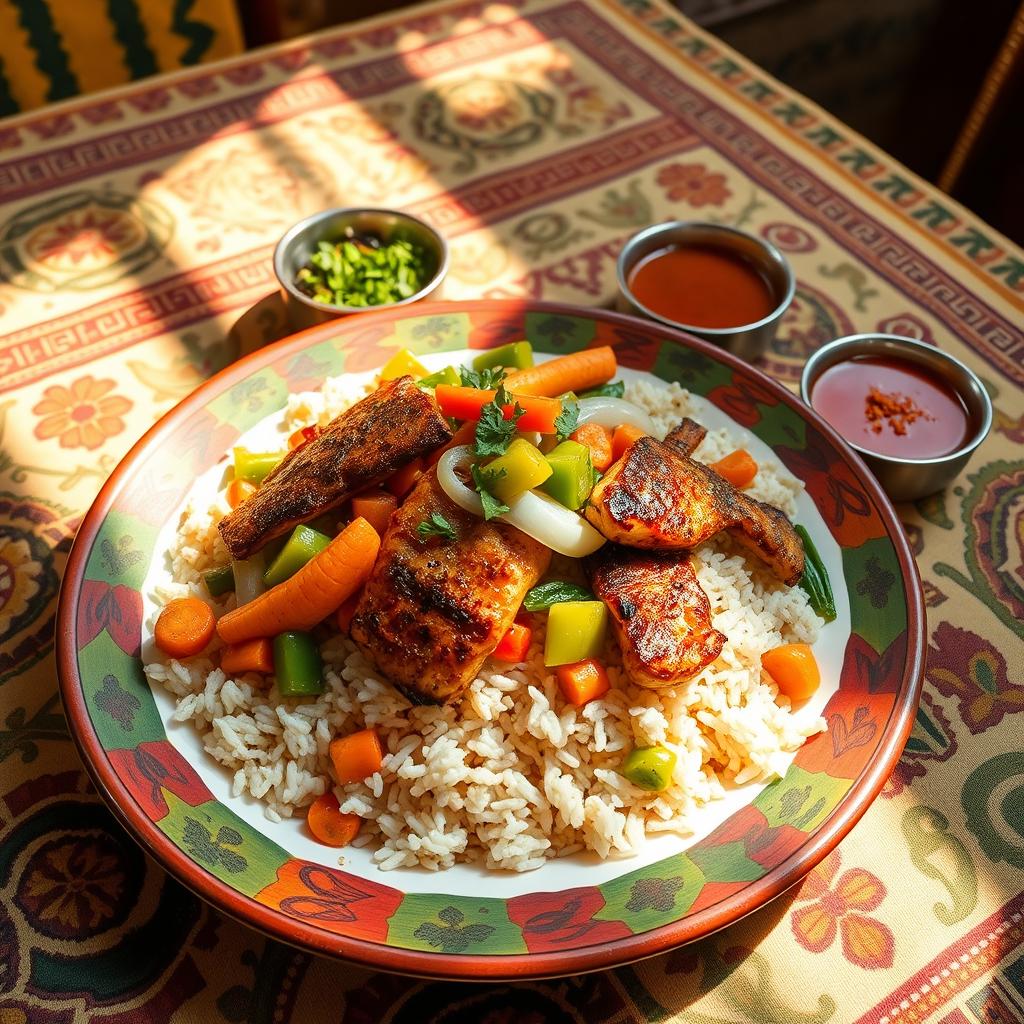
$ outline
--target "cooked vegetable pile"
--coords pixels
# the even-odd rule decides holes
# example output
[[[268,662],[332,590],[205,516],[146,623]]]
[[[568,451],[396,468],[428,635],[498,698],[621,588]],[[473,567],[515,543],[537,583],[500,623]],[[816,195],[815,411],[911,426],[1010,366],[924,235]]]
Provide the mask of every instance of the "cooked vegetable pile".
[[[385,242],[371,235],[353,235],[337,242],[321,241],[307,264],[296,273],[295,285],[316,301],[333,306],[360,307],[384,305],[411,297],[425,286],[434,272],[434,259],[427,249],[403,238]]]
[[[208,605],[194,596],[166,604],[155,626],[155,645],[176,659],[201,653],[218,633],[224,672],[274,677],[281,698],[322,693],[323,675],[316,632],[324,622],[347,634],[384,675],[421,703],[457,700],[489,657],[512,665],[527,662],[537,615],[547,615],[543,655],[567,702],[580,707],[605,695],[611,684],[603,660],[610,626],[621,648],[623,669],[635,684],[654,689],[685,683],[718,657],[726,637],[711,626],[711,609],[691,563],[690,550],[720,531],[731,532],[782,581],[803,587],[814,610],[828,620],[837,614],[826,569],[807,532],[774,508],[742,493],[758,475],[758,463],[742,448],[709,466],[691,459],[706,430],[688,418],[658,442],[649,415],[626,399],[611,347],[587,349],[534,366],[530,343],[521,341],[483,352],[468,366],[449,366],[432,373],[404,349],[382,368],[379,388],[324,427],[295,431],[285,455],[236,449],[226,497],[232,511],[219,526],[236,558],[205,573],[206,588],[215,600],[235,591],[236,607],[216,620]],[[347,241],[322,247],[304,273],[331,302],[354,305],[352,288],[367,288],[371,304],[414,292],[423,263],[405,243],[366,249]],[[809,646],[789,643],[763,654],[762,667],[781,693],[795,703],[811,696],[821,680]],[[382,747],[375,730],[335,738],[330,749],[337,784],[362,781],[381,769]],[[662,745],[628,751],[619,770],[634,786],[656,793],[671,785],[677,754]],[[324,794],[309,808],[309,829],[328,845],[346,845],[358,832],[359,818],[341,812],[333,794]],[[546,577],[552,552],[581,559],[590,586]],[[394,422],[414,426],[404,435],[386,432]],[[343,481],[325,489],[326,466]]]

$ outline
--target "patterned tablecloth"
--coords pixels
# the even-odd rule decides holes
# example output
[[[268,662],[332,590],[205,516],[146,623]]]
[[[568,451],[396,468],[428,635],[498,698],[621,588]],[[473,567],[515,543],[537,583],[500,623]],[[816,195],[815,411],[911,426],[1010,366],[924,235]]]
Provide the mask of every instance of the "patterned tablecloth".
[[[418,9],[0,124],[0,1022],[127,1021],[504,1021],[891,1022],[1024,1021],[1024,460],[1024,254],[962,208],[669,10],[644,0],[530,0],[500,5],[457,3]],[[614,254],[635,228],[668,216],[724,221],[772,240],[795,265],[798,292],[765,368],[792,382],[808,352],[838,334],[875,329],[925,338],[965,360],[984,377],[998,408],[994,432],[947,494],[899,510],[918,556],[929,608],[929,655],[924,695],[910,744],[882,795],[851,835],[799,887],[736,927],[686,949],[615,971],[543,983],[476,987],[416,982],[323,961],[275,943],[212,911],[143,856],[94,794],[65,729],[54,678],[53,639],[57,586],[76,525],[111,467],[152,420],[240,351],[285,333],[270,267],[271,246],[290,222],[320,207],[346,203],[404,205],[445,231],[454,251],[446,298],[525,295],[599,305],[614,297]],[[868,583],[883,595],[893,581],[881,571]]]

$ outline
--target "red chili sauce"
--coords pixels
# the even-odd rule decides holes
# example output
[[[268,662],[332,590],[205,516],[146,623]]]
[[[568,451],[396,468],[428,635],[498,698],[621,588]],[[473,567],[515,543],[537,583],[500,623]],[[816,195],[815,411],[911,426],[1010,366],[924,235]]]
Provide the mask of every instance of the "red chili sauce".
[[[827,368],[812,386],[811,404],[845,439],[864,449],[884,455],[909,458],[933,458],[948,454],[961,447],[967,439],[970,424],[967,409],[951,387],[916,364],[882,357],[860,356]]]
[[[725,248],[695,245],[670,247],[654,251],[640,260],[629,273],[627,283],[635,298],[645,307],[661,316],[680,324],[713,329],[736,328],[757,322],[771,314],[777,305],[769,284],[747,259]]]

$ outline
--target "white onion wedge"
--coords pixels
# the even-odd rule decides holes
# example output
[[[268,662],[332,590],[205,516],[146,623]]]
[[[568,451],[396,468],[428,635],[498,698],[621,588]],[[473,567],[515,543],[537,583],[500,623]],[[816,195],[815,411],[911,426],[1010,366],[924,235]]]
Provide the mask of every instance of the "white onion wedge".
[[[655,435],[654,425],[649,415],[636,405],[623,399],[610,396],[598,396],[579,400],[578,424],[593,422],[610,429],[623,424],[630,424],[650,435]]]
[[[240,606],[249,603],[266,590],[262,577],[265,570],[263,555],[256,555],[244,560],[232,560],[232,567],[235,585],[236,605]]]
[[[582,517],[545,494],[534,491],[528,491],[509,501],[509,512],[495,518],[515,527],[551,549],[566,556],[580,558],[593,553],[607,540]],[[438,482],[450,500],[465,510],[482,517],[483,507],[479,495],[462,481],[456,470],[468,468],[474,457],[471,446],[459,446],[448,451],[439,460],[437,468]]]

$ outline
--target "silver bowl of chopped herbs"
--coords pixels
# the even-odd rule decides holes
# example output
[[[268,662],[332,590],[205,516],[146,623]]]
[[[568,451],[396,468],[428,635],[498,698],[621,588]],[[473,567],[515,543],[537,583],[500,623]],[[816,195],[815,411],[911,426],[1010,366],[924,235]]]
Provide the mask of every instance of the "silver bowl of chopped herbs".
[[[448,269],[448,246],[441,235],[419,218],[395,209],[340,208],[319,212],[293,225],[278,242],[274,254],[274,270],[283,290],[288,317],[296,331],[338,317],[372,309],[413,303],[436,293]]]

